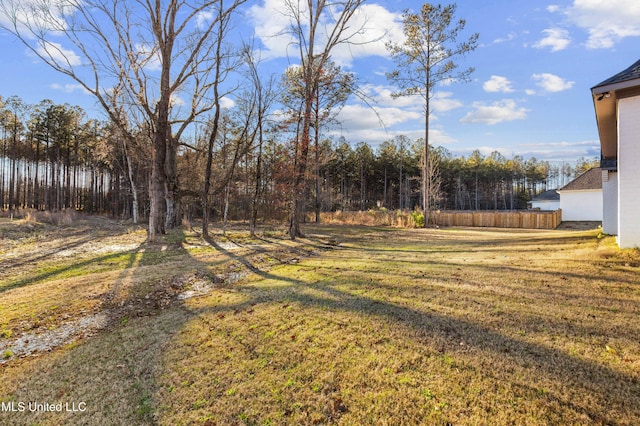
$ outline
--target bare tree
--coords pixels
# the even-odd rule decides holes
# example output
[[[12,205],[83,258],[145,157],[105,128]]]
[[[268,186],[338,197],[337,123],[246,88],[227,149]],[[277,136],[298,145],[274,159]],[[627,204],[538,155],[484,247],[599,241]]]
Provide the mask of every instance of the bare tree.
[[[274,80],[272,76],[265,82],[261,76],[259,70],[260,59],[250,44],[245,44],[242,51],[244,60],[247,68],[247,73],[255,94],[256,110],[256,128],[255,135],[256,141],[254,141],[256,158],[255,169],[255,184],[250,203],[249,224],[251,236],[255,235],[258,211],[258,207],[262,193],[262,165],[265,128],[268,112],[276,96],[274,89]]]
[[[224,96],[221,92],[221,85],[228,75],[231,70],[238,66],[238,62],[233,59],[238,59],[240,55],[234,55],[224,49],[223,41],[229,29],[231,16],[222,8],[218,8],[217,12],[218,14],[217,24],[214,30],[214,37],[213,48],[209,54],[215,57],[215,63],[211,71],[214,75],[211,79],[211,89],[213,93],[213,116],[209,124],[211,129],[209,135],[207,147],[207,157],[203,190],[201,200],[203,212],[202,233],[204,237],[208,237],[208,227],[210,210],[209,201],[209,197],[211,190],[211,183],[214,148],[219,133],[221,114],[221,104],[220,100]],[[224,180],[230,179],[237,161],[237,157],[234,157],[234,162],[229,170],[231,171],[229,175],[225,175]],[[240,150],[238,143],[236,152],[237,154]]]
[[[131,125],[145,122],[150,130],[150,142],[153,146],[150,189],[149,239],[153,240],[177,221],[176,196],[177,190],[176,159],[180,136],[196,118],[214,108],[212,73],[218,58],[215,54],[218,23],[231,14],[247,0],[207,0],[196,2],[180,0],[67,0],[60,2],[45,0],[0,0],[0,12],[12,23],[4,28],[12,33],[36,55],[55,70],[69,77],[94,96],[112,121],[133,141]],[[63,40],[64,46],[56,40]]]
[[[425,133],[422,165],[422,190],[423,210],[425,217],[425,226],[429,225],[429,213],[429,130],[430,100],[433,95],[433,89],[437,83],[447,80],[467,81],[474,68],[458,70],[458,66],[452,59],[473,51],[477,47],[478,33],[471,35],[465,42],[456,44],[458,34],[465,28],[466,22],[461,19],[454,24],[453,20],[457,5],[436,6],[426,3],[421,8],[420,13],[404,12],[403,19],[405,40],[403,44],[387,43],[387,47],[398,66],[397,70],[387,74],[388,78],[399,86],[400,90],[394,96],[421,95],[425,101]]]
[[[305,179],[310,141],[310,130],[313,124],[314,117],[313,113],[314,101],[322,74],[330,60],[332,50],[341,44],[346,43],[365,28],[350,28],[349,23],[365,0],[328,1],[324,0],[284,0],[287,13],[291,20],[290,29],[298,48],[301,63],[303,83],[300,126],[296,140],[296,152],[292,190],[292,201],[288,229],[291,240],[302,235],[300,225],[305,197]]]

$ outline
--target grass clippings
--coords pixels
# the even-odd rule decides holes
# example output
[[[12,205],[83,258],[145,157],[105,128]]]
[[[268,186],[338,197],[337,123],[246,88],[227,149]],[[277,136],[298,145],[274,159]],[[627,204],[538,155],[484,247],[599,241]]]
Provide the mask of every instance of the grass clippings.
[[[109,310],[111,324],[96,335],[26,358],[9,355],[0,368],[0,402],[85,402],[85,412],[1,412],[0,420],[16,424],[516,424],[638,424],[640,420],[640,283],[638,250],[618,250],[612,237],[598,238],[597,231],[533,231],[485,229],[399,229],[364,227],[308,226],[308,238],[293,242],[280,237],[251,238],[242,230],[205,241],[194,234],[177,232],[163,245],[140,244],[135,250],[94,253],[64,267],[83,269],[79,274],[41,276],[49,257],[42,257],[40,266],[17,266],[22,278],[0,280],[0,340],[16,339],[35,328],[20,324],[36,321],[55,327],[65,322],[58,310],[71,318]],[[113,270],[89,272],[92,256],[123,256],[128,260],[113,261]],[[120,230],[124,239],[141,237],[135,232]],[[70,300],[68,306],[50,309],[62,300]],[[0,255],[0,262],[11,257],[11,250]]]

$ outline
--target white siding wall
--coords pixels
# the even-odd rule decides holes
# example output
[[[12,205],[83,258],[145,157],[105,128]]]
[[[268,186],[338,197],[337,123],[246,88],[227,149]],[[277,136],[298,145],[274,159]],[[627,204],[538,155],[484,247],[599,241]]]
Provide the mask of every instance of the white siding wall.
[[[603,170],[602,182],[603,186],[603,221],[602,225],[604,234],[616,235],[618,231],[618,177],[617,172]]]
[[[560,194],[560,207],[562,210],[562,221],[602,221],[603,215],[603,196],[602,190],[581,190],[579,191],[558,191]]]
[[[532,201],[532,209],[539,209],[543,211],[555,211],[559,209],[560,207],[560,202],[558,201],[551,201],[547,200],[545,201]]]
[[[640,247],[640,169],[639,165],[640,159],[640,112],[640,97],[622,98],[618,102],[618,209],[618,244],[622,248]]]

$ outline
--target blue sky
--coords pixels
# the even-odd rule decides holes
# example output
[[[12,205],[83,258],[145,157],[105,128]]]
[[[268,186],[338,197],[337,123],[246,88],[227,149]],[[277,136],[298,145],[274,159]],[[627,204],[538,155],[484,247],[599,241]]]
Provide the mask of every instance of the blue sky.
[[[471,82],[442,85],[435,88],[430,138],[432,144],[444,146],[456,155],[467,155],[476,149],[487,155],[496,149],[509,158],[515,155],[553,161],[573,161],[582,156],[590,158],[599,156],[599,146],[590,88],[640,59],[640,3],[636,0],[567,0],[563,1],[466,0],[457,2],[457,17],[465,19],[468,24],[461,38],[479,32],[479,47],[462,61],[461,66],[476,67]],[[375,100],[377,114],[383,119],[385,127],[381,126],[376,114],[354,98],[349,100],[339,117],[342,124],[329,130],[334,137],[344,136],[351,143],[365,141],[375,147],[401,133],[413,139],[423,136],[422,98],[392,99],[390,95],[394,90],[383,74],[396,68],[383,47],[384,40],[398,40],[401,34],[401,12],[407,8],[418,10],[423,3],[418,1],[380,0],[366,2],[361,19],[366,19],[368,31],[362,37],[383,38],[375,43],[335,51],[335,61],[358,76],[363,91]],[[0,96],[19,95],[25,102],[34,104],[44,99],[81,106],[92,116],[100,114],[93,99],[79,90],[73,81],[56,73],[27,53],[25,47],[5,32],[0,32],[3,59],[0,63]],[[294,51],[287,52],[287,39],[279,31],[286,22],[274,9],[282,8],[283,0],[249,1],[243,10],[245,14],[238,29],[245,35],[254,33],[262,43],[265,69],[277,74],[296,60]]]

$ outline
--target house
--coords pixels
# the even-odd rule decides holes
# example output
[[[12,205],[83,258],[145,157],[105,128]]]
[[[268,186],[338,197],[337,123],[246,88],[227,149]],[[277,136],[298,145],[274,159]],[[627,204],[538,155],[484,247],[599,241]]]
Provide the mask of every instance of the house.
[[[628,68],[603,81],[591,89],[595,110],[601,149],[601,162],[603,189],[603,232],[617,236],[618,245],[622,248],[640,247],[640,174],[640,113],[640,59]]]
[[[545,211],[557,211],[560,207],[560,194],[554,189],[543,192],[532,199],[530,203],[530,208]]]
[[[602,178],[602,172],[600,168],[592,168],[580,175],[563,187],[557,190],[560,195],[559,205],[562,210],[562,221],[603,221],[603,201]]]

